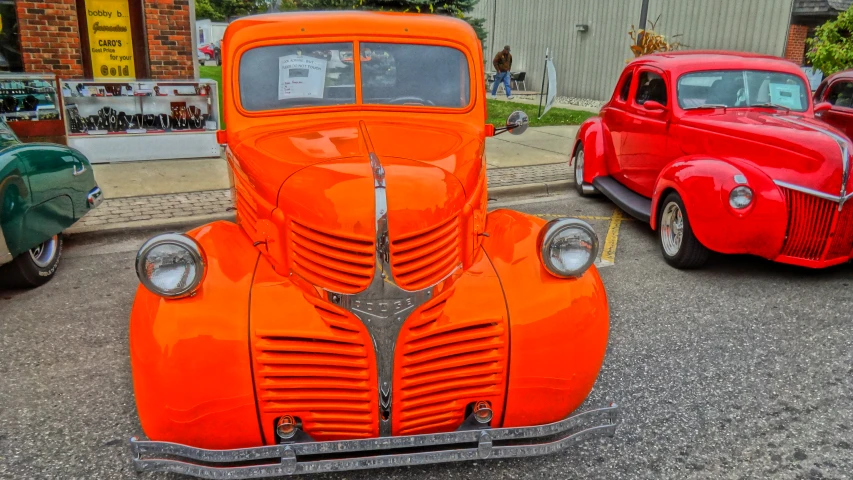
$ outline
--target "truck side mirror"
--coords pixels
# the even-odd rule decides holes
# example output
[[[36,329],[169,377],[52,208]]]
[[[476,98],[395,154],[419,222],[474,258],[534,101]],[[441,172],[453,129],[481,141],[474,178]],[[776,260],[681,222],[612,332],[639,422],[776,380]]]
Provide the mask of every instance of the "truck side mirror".
[[[501,128],[493,128],[493,134],[489,136],[495,136],[505,132],[509,132],[514,135],[519,135],[525,132],[529,125],[529,116],[524,112],[519,110],[511,113],[506,122],[506,126]]]

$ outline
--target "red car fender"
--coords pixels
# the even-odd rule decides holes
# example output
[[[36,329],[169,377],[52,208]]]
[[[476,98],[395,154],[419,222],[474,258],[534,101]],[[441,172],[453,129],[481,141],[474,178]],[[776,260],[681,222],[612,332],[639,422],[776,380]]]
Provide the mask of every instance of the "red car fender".
[[[730,254],[751,254],[770,259],[776,258],[782,247],[787,229],[787,206],[782,192],[765,173],[748,162],[734,158],[710,158],[698,154],[679,158],[663,169],[658,177],[653,195],[650,224],[653,230],[657,230],[657,218],[664,199],[673,189],[681,196],[692,228],[698,240],[706,247],[716,252]],[[729,205],[729,196],[734,188],[742,184],[734,176],[743,176],[754,193],[752,205],[738,211]]]
[[[580,142],[583,142],[584,154],[584,182],[591,184],[593,179],[599,176],[604,176],[608,175],[605,159],[604,130],[604,126],[600,117],[593,117],[583,122],[577,134],[571,153],[569,164],[572,165],[574,154]]]
[[[545,269],[539,257],[539,236],[544,220],[514,211],[498,210],[488,214],[487,231],[490,235],[484,238],[483,247],[499,277],[503,289],[510,322],[510,340],[509,371],[503,427],[539,425],[563,419],[582,404],[591,391],[604,359],[609,329],[609,312],[605,289],[596,268],[592,267],[578,279],[563,279],[555,277]]]
[[[130,348],[136,403],[142,428],[149,439],[180,443],[208,449],[225,449],[257,446],[262,444],[248,346],[249,297],[259,253],[244,232],[235,223],[215,222],[189,232],[190,237],[195,238],[204,250],[207,262],[204,280],[195,296],[169,301],[139,286],[130,317]]]

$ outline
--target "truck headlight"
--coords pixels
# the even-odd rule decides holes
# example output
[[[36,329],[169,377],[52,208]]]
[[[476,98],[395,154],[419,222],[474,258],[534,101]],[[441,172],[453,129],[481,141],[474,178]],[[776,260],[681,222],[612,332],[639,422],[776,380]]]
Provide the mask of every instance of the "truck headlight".
[[[550,273],[560,278],[579,277],[594,263],[598,253],[598,238],[590,225],[578,219],[566,218],[561,218],[552,221],[545,225],[540,233],[540,258],[543,264]]]
[[[160,296],[168,298],[182,298],[193,294],[203,279],[205,268],[205,261],[202,249],[195,240],[185,235],[174,233],[170,233],[156,236],[148,240],[139,250],[136,261],[136,270],[139,280],[146,289]]]
[[[735,209],[743,209],[749,206],[753,200],[753,192],[750,187],[741,185],[732,190],[729,198],[730,206]]]

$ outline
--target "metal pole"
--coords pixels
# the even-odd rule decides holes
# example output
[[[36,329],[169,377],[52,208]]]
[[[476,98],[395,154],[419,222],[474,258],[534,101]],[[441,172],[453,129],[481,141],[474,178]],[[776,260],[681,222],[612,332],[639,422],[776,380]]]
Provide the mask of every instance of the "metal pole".
[[[545,91],[545,82],[547,75],[547,61],[549,57],[549,49],[546,47],[545,64],[543,73],[542,84],[540,94],[539,106],[538,110],[537,117],[541,117],[542,104],[543,96],[548,94]],[[550,89],[550,83],[549,86]]]
[[[648,10],[649,0],[642,0],[642,3],[640,16],[639,27],[637,28],[644,30],[646,27]],[[639,34],[637,38],[637,45],[641,45],[642,34]]]

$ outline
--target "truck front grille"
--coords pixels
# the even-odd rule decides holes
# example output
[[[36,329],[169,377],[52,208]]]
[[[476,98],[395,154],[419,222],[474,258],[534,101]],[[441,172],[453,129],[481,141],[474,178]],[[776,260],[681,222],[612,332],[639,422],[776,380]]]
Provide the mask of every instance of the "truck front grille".
[[[395,280],[400,287],[410,291],[419,290],[436,284],[452,272],[460,264],[460,228],[458,215],[454,217],[427,229],[392,239],[390,246],[390,253],[392,270]]]
[[[449,290],[435,298],[413,314],[404,326],[397,346],[394,401],[395,435],[430,433],[456,430],[463,421],[467,404],[481,400],[490,401],[495,409],[501,410],[505,390],[507,334],[504,320],[473,317],[454,318],[444,313],[445,303],[453,290]]]
[[[357,293],[368,286],[375,270],[373,240],[368,238],[357,238],[339,233],[325,232],[318,228],[313,228],[292,220],[290,226],[290,253],[292,270],[315,285],[340,293]]]
[[[350,314],[309,295],[305,296],[330,329],[326,335],[301,336],[297,330],[256,332],[253,344],[259,409],[265,420],[264,428],[271,428],[275,417],[286,414],[301,418],[304,430],[316,440],[366,438],[378,435],[378,409],[376,401],[376,387],[373,347],[360,322]]]

